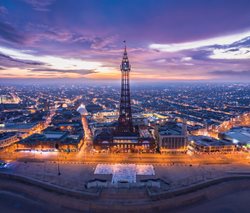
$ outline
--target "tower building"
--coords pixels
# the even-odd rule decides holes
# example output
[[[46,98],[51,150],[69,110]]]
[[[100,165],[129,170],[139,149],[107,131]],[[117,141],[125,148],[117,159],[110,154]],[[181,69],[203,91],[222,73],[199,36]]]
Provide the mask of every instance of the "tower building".
[[[104,127],[101,132],[94,132],[94,150],[108,150],[111,152],[149,152],[155,149],[154,139],[145,126],[143,128],[139,128],[139,125],[133,127],[131,106],[130,93],[130,82],[129,76],[131,68],[128,57],[126,45],[126,42],[124,41],[125,44],[122,61],[120,66],[121,74],[121,89],[120,104],[118,122],[113,123],[113,126],[107,127],[109,126]]]
[[[133,131],[132,117],[130,95],[130,84],[129,75],[131,68],[128,57],[126,46],[126,42],[124,40],[125,45],[124,49],[123,58],[120,66],[121,74],[121,90],[120,105],[118,122],[118,126],[117,131],[120,133],[132,133]]]

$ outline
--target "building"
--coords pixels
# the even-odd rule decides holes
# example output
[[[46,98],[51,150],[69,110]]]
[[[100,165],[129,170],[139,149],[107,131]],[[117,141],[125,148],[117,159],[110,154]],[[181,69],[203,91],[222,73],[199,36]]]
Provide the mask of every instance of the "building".
[[[112,144],[117,151],[122,151],[127,152],[136,150],[138,145],[139,145],[139,135],[135,130],[133,126],[132,115],[131,105],[130,92],[130,81],[129,76],[131,68],[129,61],[126,46],[126,42],[123,55],[123,58],[120,66],[122,82],[121,80],[121,91],[120,104],[118,121],[118,125],[114,134]]]
[[[121,152],[125,152],[123,153],[132,152],[140,153],[145,152],[154,152],[156,147],[155,145],[155,141],[151,134],[146,130],[140,130],[141,135],[140,133],[139,135],[135,133],[133,134],[131,133],[129,137],[127,135],[121,136],[123,135],[113,135],[113,131],[109,129],[104,129],[96,135],[94,139],[95,143],[94,147],[96,151],[100,151]]]
[[[157,140],[159,149],[161,153],[172,152],[186,152],[187,150],[187,134],[185,124],[186,123],[168,122],[160,126],[156,126],[155,132],[155,136]]]
[[[211,137],[205,136],[190,136],[189,139],[189,150],[194,152],[207,153],[218,152],[222,153],[233,152],[236,150],[236,145],[231,142],[224,140],[219,140]]]
[[[103,109],[100,105],[91,103],[91,104],[86,105],[86,110],[91,113],[95,113],[99,111],[103,110]]]
[[[47,129],[58,130],[63,131],[67,131],[73,134],[77,133],[82,132],[82,123],[81,125],[80,121],[69,122],[65,121],[66,122],[57,123],[57,124],[47,128]]]
[[[104,128],[103,127],[101,131],[97,130],[94,131],[94,149],[99,151],[104,150],[108,150],[112,152],[149,152],[155,148],[154,143],[153,136],[149,137],[146,133],[147,137],[141,137],[140,133],[137,128],[133,126],[132,114],[130,96],[130,92],[129,75],[131,68],[128,58],[127,50],[125,45],[122,62],[120,67],[122,80],[121,87],[120,107],[119,110],[118,122],[111,122],[111,125],[109,125],[109,128]],[[138,117],[137,121],[144,124],[144,120]]]
[[[220,138],[231,142],[237,145],[240,145],[246,147],[248,149],[250,149],[250,127],[236,127],[226,132],[220,133],[219,136]]]
[[[117,121],[119,116],[119,112],[116,110],[103,110],[101,111],[96,113],[92,115],[93,120],[99,123],[106,123],[115,122]]]
[[[4,133],[0,133],[0,149],[3,148],[4,148],[13,144],[17,142],[20,139],[17,137],[17,133],[15,132],[6,132]]]
[[[132,119],[134,127],[135,126],[147,126],[149,125],[148,118],[147,118],[140,114],[135,114],[137,115],[133,115]]]
[[[156,147],[155,140],[153,137],[153,135],[150,131],[149,127],[145,126],[141,126],[140,128],[139,126],[139,143],[140,145],[139,150],[142,152],[154,152],[156,151]]]
[[[118,125],[117,132],[118,134],[123,133],[127,133],[127,135],[134,132],[132,120],[131,102],[130,97],[130,82],[129,75],[131,68],[128,58],[128,56],[126,48],[126,43],[125,45],[122,62],[120,67],[122,80],[121,86],[121,90],[120,105],[119,112]]]
[[[83,144],[83,135],[79,134],[69,134],[68,132],[58,131],[49,131],[41,134],[34,134],[25,139],[24,139],[17,143],[17,150],[20,151],[27,150],[48,151],[55,151],[57,150],[65,152],[74,152],[79,151],[80,148]]]
[[[19,136],[21,137],[25,137],[35,133],[37,133],[44,129],[44,123],[42,120],[41,122],[27,123],[10,123],[2,124],[0,127],[0,133],[3,132],[18,132]]]

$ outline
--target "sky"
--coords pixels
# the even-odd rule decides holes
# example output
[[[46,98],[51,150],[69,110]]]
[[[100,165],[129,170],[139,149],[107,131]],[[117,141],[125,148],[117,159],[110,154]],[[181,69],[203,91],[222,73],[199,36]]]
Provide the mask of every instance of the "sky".
[[[145,80],[199,81],[201,80],[250,81],[250,0],[245,0],[0,0],[0,79],[10,78],[33,79],[48,78],[52,79],[67,78],[76,78],[110,80],[120,78],[120,67],[124,46],[123,40],[126,40],[129,59],[132,67],[130,74],[132,79]]]

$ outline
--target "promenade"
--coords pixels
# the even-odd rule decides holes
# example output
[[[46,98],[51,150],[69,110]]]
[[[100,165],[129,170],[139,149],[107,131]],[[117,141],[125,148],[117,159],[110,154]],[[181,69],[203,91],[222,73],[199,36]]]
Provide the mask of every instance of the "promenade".
[[[64,190],[59,187],[54,188],[40,182],[29,179],[22,178],[14,175],[0,174],[0,204],[5,210],[13,212],[25,212],[30,206],[37,212],[52,212],[56,210],[62,212],[108,212],[112,211],[117,212],[165,212],[175,210],[172,212],[190,212],[194,209],[198,211],[202,210],[209,203],[213,203],[212,211],[208,211],[211,209],[204,209],[204,212],[218,212],[218,210],[228,209],[235,210],[229,212],[235,212],[239,211],[243,213],[247,213],[249,208],[249,202],[245,202],[246,195],[249,195],[250,189],[250,175],[236,175],[218,178],[201,183],[197,183],[192,186],[185,187],[176,190],[166,191],[162,193],[158,193],[157,197],[151,196],[143,189],[103,189],[96,197],[90,196],[83,192],[82,193],[71,190]],[[231,204],[232,198],[236,200],[237,209],[235,209],[235,202]],[[14,205],[8,205],[9,204],[16,204]]]
[[[248,193],[250,189],[250,161],[248,153],[220,154],[186,155],[188,154],[136,154],[132,153],[120,154],[99,153],[91,154],[82,153],[82,155],[72,153],[68,154],[56,152],[54,153],[16,153],[3,156],[9,162],[7,169],[0,169],[0,194],[10,200],[16,200],[10,196],[16,196],[16,193],[21,193],[24,198],[37,202],[36,204],[30,203],[26,200],[20,199],[29,206],[36,206],[38,208],[46,203],[46,212],[53,211],[53,205],[62,212],[110,212],[110,208],[116,212],[139,212],[136,210],[141,209],[146,212],[156,211],[161,212],[177,208],[176,212],[183,212],[183,208],[205,202],[215,202],[215,198],[223,197],[233,192]],[[136,173],[131,183],[121,184],[117,183],[111,184],[112,180],[112,175],[107,172],[95,172],[97,168],[103,168],[97,165],[104,165],[108,168],[114,165],[122,165],[118,169],[131,167],[133,169],[138,168]],[[109,183],[104,187],[86,187],[94,180],[101,180]],[[141,185],[149,180],[158,181],[159,185]],[[139,168],[152,168],[152,172],[145,175]],[[14,193],[14,195],[6,195],[6,193]],[[142,165],[136,168],[135,165]]]

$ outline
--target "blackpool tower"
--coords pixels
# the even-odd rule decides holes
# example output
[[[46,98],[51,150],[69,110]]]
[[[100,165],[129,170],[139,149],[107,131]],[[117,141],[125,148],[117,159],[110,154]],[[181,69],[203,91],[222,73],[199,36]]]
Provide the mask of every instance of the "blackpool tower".
[[[124,40],[125,45],[124,50],[122,62],[120,67],[121,73],[121,92],[120,105],[118,123],[118,127],[117,131],[120,133],[133,133],[132,116],[130,98],[130,92],[129,75],[131,68],[128,58],[128,56],[126,47],[126,43]]]

